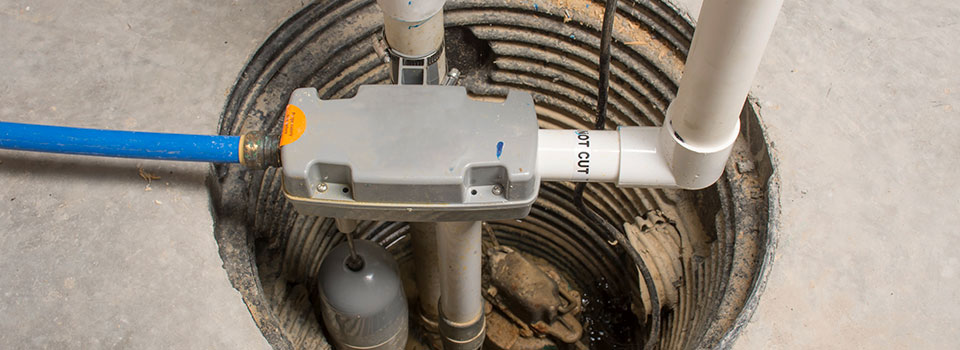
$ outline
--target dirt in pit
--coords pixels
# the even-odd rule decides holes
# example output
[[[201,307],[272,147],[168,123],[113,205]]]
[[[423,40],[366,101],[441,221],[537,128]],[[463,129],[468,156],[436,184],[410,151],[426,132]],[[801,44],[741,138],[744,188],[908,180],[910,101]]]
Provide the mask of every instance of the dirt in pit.
[[[666,72],[672,79],[679,79],[683,70],[685,58],[681,57],[670,47],[653,37],[650,31],[634,22],[625,20],[619,16],[614,23],[614,41],[625,37],[623,44],[631,46],[635,46],[646,54],[651,55],[671,69]],[[605,3],[586,0],[545,0],[547,6],[551,3],[559,8],[562,13],[564,22],[576,22],[582,26],[586,23],[602,23],[605,10]],[[538,11],[541,5],[536,5]]]

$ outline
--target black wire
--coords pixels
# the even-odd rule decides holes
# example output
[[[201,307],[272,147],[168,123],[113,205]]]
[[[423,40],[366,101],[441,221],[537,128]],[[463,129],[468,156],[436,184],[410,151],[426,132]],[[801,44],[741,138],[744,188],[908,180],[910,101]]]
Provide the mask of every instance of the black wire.
[[[660,325],[660,304],[658,294],[651,275],[643,259],[622,232],[585,205],[583,198],[586,183],[582,182],[575,185],[573,200],[575,205],[592,223],[601,228],[624,249],[640,270],[645,285],[650,295],[652,323],[649,337],[644,345],[644,349],[652,349],[659,339]],[[608,97],[611,54],[611,46],[613,26],[616,14],[618,0],[607,0],[601,30],[598,85],[597,118],[594,129],[601,130],[605,128]]]
[[[624,249],[637,266],[640,271],[644,283],[648,291],[651,304],[651,327],[649,336],[643,348],[646,349],[652,349],[659,340],[660,324],[660,302],[653,279],[645,262],[638,252],[631,244],[624,233],[615,227],[592,210],[585,207],[582,203],[578,203],[581,207],[581,211],[585,214],[588,219],[594,223],[601,226],[610,236],[608,239],[612,239],[616,241],[618,246],[623,247]]]
[[[605,127],[609,85],[610,62],[611,60],[611,47],[613,27],[615,20],[618,0],[607,0],[605,7],[605,11],[601,31],[599,66],[599,73],[597,111],[598,111],[596,123],[594,128],[602,131]]]

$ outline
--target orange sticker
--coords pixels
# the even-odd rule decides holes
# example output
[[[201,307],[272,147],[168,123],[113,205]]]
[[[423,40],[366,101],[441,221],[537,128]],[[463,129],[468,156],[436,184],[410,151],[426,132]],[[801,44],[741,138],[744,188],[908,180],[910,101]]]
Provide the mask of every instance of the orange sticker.
[[[306,122],[304,113],[301,109],[291,104],[287,106],[284,119],[280,144],[282,146],[293,143],[302,136],[305,130],[305,124]]]

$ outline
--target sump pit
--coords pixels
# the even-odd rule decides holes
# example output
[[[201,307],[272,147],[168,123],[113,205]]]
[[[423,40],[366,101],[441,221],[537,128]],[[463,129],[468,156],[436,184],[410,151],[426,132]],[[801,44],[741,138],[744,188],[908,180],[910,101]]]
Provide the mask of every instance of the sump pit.
[[[747,103],[741,116],[741,134],[725,173],[717,184],[701,191],[621,189],[611,185],[589,185],[586,192],[587,204],[615,225],[632,224],[642,254],[654,261],[666,291],[660,291],[661,299],[673,300],[662,312],[661,349],[711,348],[728,344],[751,314],[772,254],[776,196],[773,163],[753,105]],[[448,63],[464,73],[460,83],[477,99],[502,99],[509,89],[525,90],[534,96],[541,128],[589,128],[594,117],[599,36],[603,3],[577,0],[540,2],[473,0],[447,2],[445,9]],[[241,294],[259,328],[275,349],[329,349],[321,324],[313,313],[313,280],[325,252],[342,240],[331,220],[298,215],[283,198],[278,170],[248,171],[232,166],[218,166],[211,184],[216,214],[216,236],[228,276]],[[256,129],[278,133],[282,112],[290,92],[299,87],[317,87],[323,99],[350,97],[359,85],[388,83],[390,73],[373,48],[383,18],[374,1],[341,0],[310,4],[283,24],[261,47],[243,71],[229,97],[220,125],[221,134],[239,134]],[[636,272],[620,249],[599,238],[571,205],[572,183],[545,183],[531,215],[520,221],[491,222],[499,241],[556,268],[583,293],[585,335],[593,339],[590,347],[637,349],[646,333],[646,320],[634,314],[645,302],[628,298],[631,288],[639,288]],[[673,99],[694,28],[670,5],[656,0],[620,3],[614,40],[608,125],[660,125],[669,102]],[[405,222],[363,222],[358,229],[359,236],[387,246],[411,277],[412,256]]]

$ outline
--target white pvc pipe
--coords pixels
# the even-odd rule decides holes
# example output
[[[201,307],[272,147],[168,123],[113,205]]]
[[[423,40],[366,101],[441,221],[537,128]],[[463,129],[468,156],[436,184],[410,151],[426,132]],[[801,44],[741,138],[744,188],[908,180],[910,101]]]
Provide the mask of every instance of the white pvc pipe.
[[[585,130],[572,130],[540,129],[538,136],[538,170],[542,181],[608,182],[617,181],[620,163],[620,139],[617,131]]]
[[[384,17],[384,32],[388,46],[401,56],[415,58],[427,56],[435,52],[442,44],[444,32],[442,10],[431,17],[418,21],[403,21],[387,16]]]
[[[723,147],[737,129],[738,117],[773,29],[782,0],[712,0],[704,2],[676,98],[669,107],[667,114],[673,125],[674,130],[681,136],[684,142],[694,147],[705,148]]]
[[[388,46],[399,54],[406,57],[421,57],[429,55],[436,51],[442,44],[444,32],[442,10],[445,0],[378,0],[377,2],[384,14],[384,30]]]
[[[377,0],[377,4],[381,9],[386,17],[394,18],[399,21],[408,22],[417,22],[425,20],[437,14],[443,7],[445,0]]]
[[[722,173],[734,143],[739,134],[739,119],[741,110],[773,28],[782,0],[711,0],[704,3],[677,96],[668,108],[666,120],[663,127],[622,127],[616,131],[589,131],[590,147],[577,143],[587,137],[574,130],[541,130],[539,135],[538,168],[543,181],[569,181],[616,182],[619,186],[640,187],[678,187],[688,189],[700,189],[714,184]],[[590,160],[588,171],[583,167],[587,162],[579,162],[588,156]]]
[[[619,186],[668,188],[677,186],[673,176],[662,155],[657,152],[659,127],[622,127],[617,130],[598,130],[540,129],[538,136],[538,171],[542,181],[605,182],[616,182]]]
[[[618,129],[621,143],[620,164],[620,173],[617,180],[617,185],[627,187],[644,187],[671,188],[678,187],[675,178],[664,158],[658,151],[660,128],[656,127],[622,127]]]
[[[782,0],[713,0],[704,2],[698,22],[676,98],[668,108],[666,121],[660,136],[660,150],[680,187],[695,189],[709,186],[718,179],[739,132],[739,116],[767,43],[772,33]]]
[[[437,223],[437,250],[439,258],[440,292],[440,311],[449,322],[460,325],[468,325],[478,320],[483,314],[483,301],[481,293],[481,222],[443,222]]]

